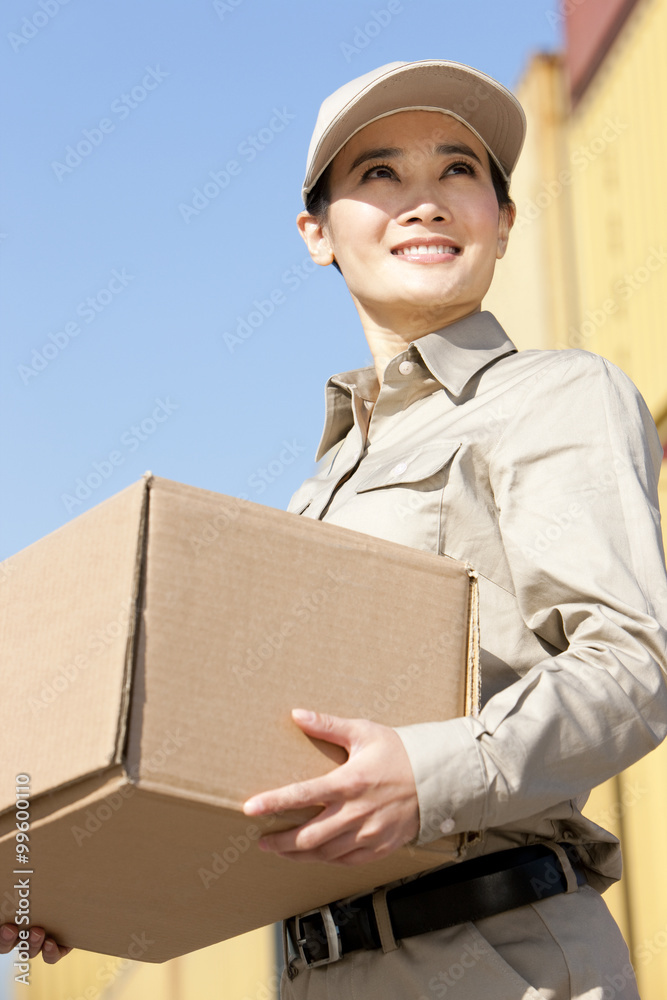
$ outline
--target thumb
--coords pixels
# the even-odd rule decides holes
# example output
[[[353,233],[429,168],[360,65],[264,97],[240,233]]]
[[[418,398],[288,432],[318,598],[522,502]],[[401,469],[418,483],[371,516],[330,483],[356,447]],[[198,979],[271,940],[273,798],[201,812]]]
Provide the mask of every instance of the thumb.
[[[307,735],[344,747],[349,753],[353,743],[358,737],[358,725],[357,720],[349,719],[302,709],[293,709],[292,718]]]

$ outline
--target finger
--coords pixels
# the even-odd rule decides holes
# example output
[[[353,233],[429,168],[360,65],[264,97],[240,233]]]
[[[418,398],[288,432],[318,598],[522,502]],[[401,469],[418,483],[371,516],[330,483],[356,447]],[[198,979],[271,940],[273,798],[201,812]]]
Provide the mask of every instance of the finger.
[[[14,948],[18,937],[18,927],[14,924],[7,923],[0,926],[0,954],[7,954]]]
[[[41,949],[45,938],[46,933],[44,929],[40,927],[32,927],[30,930],[28,942],[28,952],[29,958],[35,957]]]
[[[280,857],[293,861],[308,863],[324,863],[332,865],[351,866],[370,863],[381,859],[389,855],[395,849],[395,845],[384,842],[377,845],[361,845],[353,834],[348,834],[328,843],[319,848],[308,851],[296,851],[280,852]]]
[[[384,845],[383,847],[375,849],[359,848],[340,856],[330,863],[332,864],[350,867],[369,863],[380,860],[391,854],[394,848],[388,845]]]
[[[70,952],[73,948],[60,945],[52,938],[46,938],[43,945],[42,954],[44,962],[48,964],[54,964]]]
[[[409,839],[406,833],[392,824],[388,826],[381,822],[378,817],[359,810],[358,803],[346,803],[323,810],[319,815],[300,827],[263,836],[259,843],[260,849],[272,851],[284,857],[295,858],[300,855],[304,860],[334,863],[348,853],[364,850],[364,862],[386,856],[393,851],[405,845]],[[362,863],[358,860],[353,863]]]
[[[288,845],[281,850],[275,851],[280,857],[302,855],[304,860],[325,862],[327,864],[339,863],[349,855],[363,857],[364,863],[385,857],[401,845],[384,830],[368,826],[358,829],[356,822],[351,829],[347,829],[338,835],[321,839],[299,842],[298,837],[294,846]]]
[[[356,743],[365,724],[364,720],[349,719],[303,709],[293,709],[292,718],[304,732],[313,737],[342,746],[349,753],[352,747]]]
[[[261,793],[248,799],[243,806],[244,815],[251,816],[280,813],[289,810],[318,805],[323,806],[335,792],[335,784],[330,774],[295,783]]]
[[[277,852],[281,857],[285,857],[291,860],[302,860],[306,862],[335,863],[341,857],[360,847],[357,834],[351,830],[336,837],[309,849],[299,848],[292,849],[288,848]]]
[[[244,815],[253,816],[282,812],[292,809],[316,805],[326,805],[332,796],[337,795],[339,789],[338,768],[325,775],[261,793],[248,799],[243,805]],[[349,752],[359,739],[368,723],[363,720],[352,720],[302,709],[293,709],[292,714],[294,720],[308,735],[342,746]]]
[[[349,809],[345,809],[343,804],[335,804],[325,808],[315,817],[300,826],[278,832],[264,834],[259,842],[260,849],[277,853],[315,850],[327,841],[350,831],[354,823],[354,819]]]

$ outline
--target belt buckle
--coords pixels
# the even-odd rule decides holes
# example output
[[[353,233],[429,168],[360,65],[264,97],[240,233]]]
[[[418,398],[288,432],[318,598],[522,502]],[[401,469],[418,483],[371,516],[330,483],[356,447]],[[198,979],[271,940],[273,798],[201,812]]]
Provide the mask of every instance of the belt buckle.
[[[330,907],[328,904],[301,914],[295,918],[296,944],[300,955],[308,968],[312,968],[332,963],[342,958],[338,929],[333,919]],[[310,953],[313,943],[317,943],[316,954],[320,949],[326,943],[328,954],[323,958],[314,958]],[[315,924],[314,931],[309,938],[305,925],[308,922]],[[316,926],[321,919],[321,930]]]

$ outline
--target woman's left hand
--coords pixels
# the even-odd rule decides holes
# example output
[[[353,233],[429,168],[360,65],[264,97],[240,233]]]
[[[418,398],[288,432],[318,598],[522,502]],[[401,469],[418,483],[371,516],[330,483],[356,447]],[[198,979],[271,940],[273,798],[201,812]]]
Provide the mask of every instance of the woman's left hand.
[[[342,718],[294,709],[292,717],[306,735],[343,746],[348,751],[348,760],[327,774],[262,793],[244,803],[244,813],[249,816],[280,813],[286,810],[319,805],[324,807],[320,813],[302,825],[282,832],[264,835],[259,844],[260,848],[294,860],[352,865],[365,863],[382,858],[415,838],[419,829],[418,799],[412,769],[401,739],[393,729],[367,720]]]

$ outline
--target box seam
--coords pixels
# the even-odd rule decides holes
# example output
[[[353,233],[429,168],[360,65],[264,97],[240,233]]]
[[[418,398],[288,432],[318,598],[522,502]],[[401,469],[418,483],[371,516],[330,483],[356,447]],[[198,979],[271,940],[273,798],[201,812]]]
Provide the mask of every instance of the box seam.
[[[133,613],[129,616],[123,679],[121,693],[114,753],[110,763],[118,764],[123,762],[129,731],[129,714],[132,684],[135,672],[138,645],[137,640],[142,609],[142,604],[146,581],[147,552],[149,529],[149,511],[150,489],[154,477],[149,472],[144,475],[144,491],[140,515],[131,602]]]

